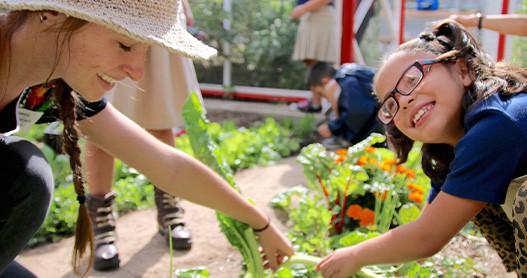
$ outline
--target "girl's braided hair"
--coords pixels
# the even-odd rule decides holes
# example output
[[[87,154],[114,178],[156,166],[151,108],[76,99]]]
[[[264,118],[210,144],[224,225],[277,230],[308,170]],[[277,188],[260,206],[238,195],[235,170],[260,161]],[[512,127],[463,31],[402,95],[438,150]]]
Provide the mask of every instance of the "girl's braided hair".
[[[422,33],[419,37],[402,44],[394,53],[434,53],[439,61],[455,61],[462,58],[466,64],[473,81],[467,89],[463,99],[463,116],[467,113],[474,104],[488,97],[495,92],[506,96],[526,91],[527,70],[502,62],[495,63],[487,52],[482,49],[479,44],[462,25],[451,20],[445,20],[435,24],[431,32]],[[454,157],[453,147],[445,144],[431,144],[425,143],[422,147],[422,163],[423,171],[435,182],[444,182],[449,171],[449,166]],[[404,163],[407,159],[414,142],[404,134],[393,123],[386,126],[386,132],[389,143],[395,151],[398,157],[398,163]]]
[[[64,126],[63,137],[64,135],[64,150],[70,157],[70,166],[73,172],[73,180],[75,189],[80,206],[78,216],[75,235],[75,239],[72,264],[74,272],[78,275],[86,276],[93,264],[94,254],[94,239],[92,225],[85,202],[86,200],[84,182],[82,173],[81,150],[78,143],[79,137],[79,133],[76,127],[76,110],[77,104],[76,93],[70,90],[65,90],[61,88],[54,90],[54,99],[60,110],[59,114]],[[10,41],[15,31],[29,19],[31,15],[37,15],[39,12],[19,11],[5,11],[0,14],[0,56],[6,57],[7,65],[6,73],[8,78],[11,64],[9,58],[10,54]],[[62,40],[57,34],[56,46],[57,48],[54,65],[50,73],[52,75],[65,48],[69,46],[68,42],[73,32],[84,26],[87,22],[82,20],[71,17],[67,17],[62,26],[53,26],[46,31],[66,34]],[[90,254],[87,267],[81,272],[81,259],[89,245],[90,250]]]

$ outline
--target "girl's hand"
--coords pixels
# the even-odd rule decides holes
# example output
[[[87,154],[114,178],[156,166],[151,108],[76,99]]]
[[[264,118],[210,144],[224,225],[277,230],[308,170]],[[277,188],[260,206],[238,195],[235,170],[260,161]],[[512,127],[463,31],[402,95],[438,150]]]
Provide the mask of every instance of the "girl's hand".
[[[289,257],[294,255],[292,244],[288,241],[281,231],[276,228],[272,222],[268,228],[261,232],[256,232],[256,233],[263,248],[263,250],[268,261],[268,266],[275,272],[284,260],[285,255]]]
[[[320,272],[323,277],[334,278],[346,278],[351,276],[355,274],[360,271],[361,267],[353,263],[353,251],[352,247],[339,249],[334,251],[326,257],[316,266],[315,271]]]
[[[327,138],[331,137],[332,135],[331,130],[330,130],[328,125],[326,124],[321,124],[317,129],[318,132],[322,137]]]

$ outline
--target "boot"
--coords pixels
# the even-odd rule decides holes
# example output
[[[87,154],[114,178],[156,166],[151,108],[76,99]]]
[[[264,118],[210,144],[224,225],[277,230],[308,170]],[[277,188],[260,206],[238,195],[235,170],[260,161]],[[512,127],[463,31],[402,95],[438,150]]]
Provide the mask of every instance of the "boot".
[[[159,233],[166,238],[168,245],[169,243],[169,236],[172,238],[172,248],[178,250],[187,250],[191,248],[192,243],[191,234],[185,227],[183,220],[183,209],[177,206],[179,198],[172,196],[169,194],[164,192],[157,188],[155,188],[155,201],[158,213],[157,215],[157,219],[159,227]],[[171,234],[169,235],[169,225],[171,229]]]
[[[100,271],[110,270],[118,268],[120,261],[117,246],[115,245],[116,237],[115,229],[116,225],[113,210],[113,201],[115,198],[115,193],[111,192],[104,197],[100,197],[88,194],[87,202],[90,216],[94,232],[95,242],[95,250],[94,269]]]

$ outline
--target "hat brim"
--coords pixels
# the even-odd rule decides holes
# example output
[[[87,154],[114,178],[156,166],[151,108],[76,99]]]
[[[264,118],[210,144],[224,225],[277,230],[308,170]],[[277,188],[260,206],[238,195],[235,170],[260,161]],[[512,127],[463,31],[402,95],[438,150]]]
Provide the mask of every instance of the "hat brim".
[[[164,48],[170,52],[180,54],[190,58],[203,59],[208,59],[218,53],[215,49],[204,44],[185,30],[181,24],[179,24],[176,13],[170,17],[166,17],[161,20],[157,20],[146,13],[137,13],[130,14],[125,11],[117,9],[109,15],[107,9],[101,9],[94,6],[90,7],[76,5],[69,2],[52,0],[0,0],[0,7],[10,10],[25,10],[34,11],[47,10],[56,11],[72,17],[78,18],[89,22],[99,24],[140,42],[150,45],[156,45]],[[151,14],[155,14],[154,10]]]

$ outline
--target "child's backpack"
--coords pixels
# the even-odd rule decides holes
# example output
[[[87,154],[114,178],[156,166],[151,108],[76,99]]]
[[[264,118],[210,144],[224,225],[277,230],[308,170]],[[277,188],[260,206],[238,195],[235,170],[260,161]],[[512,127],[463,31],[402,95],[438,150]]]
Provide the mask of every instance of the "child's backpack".
[[[333,132],[334,128],[338,128],[343,138],[349,141],[353,144],[360,142],[373,132],[384,134],[384,126],[377,121],[377,100],[373,92],[373,78],[375,74],[375,69],[361,65],[351,63],[343,64],[334,77],[342,89],[338,99],[339,118],[337,122],[329,121],[330,128]]]

